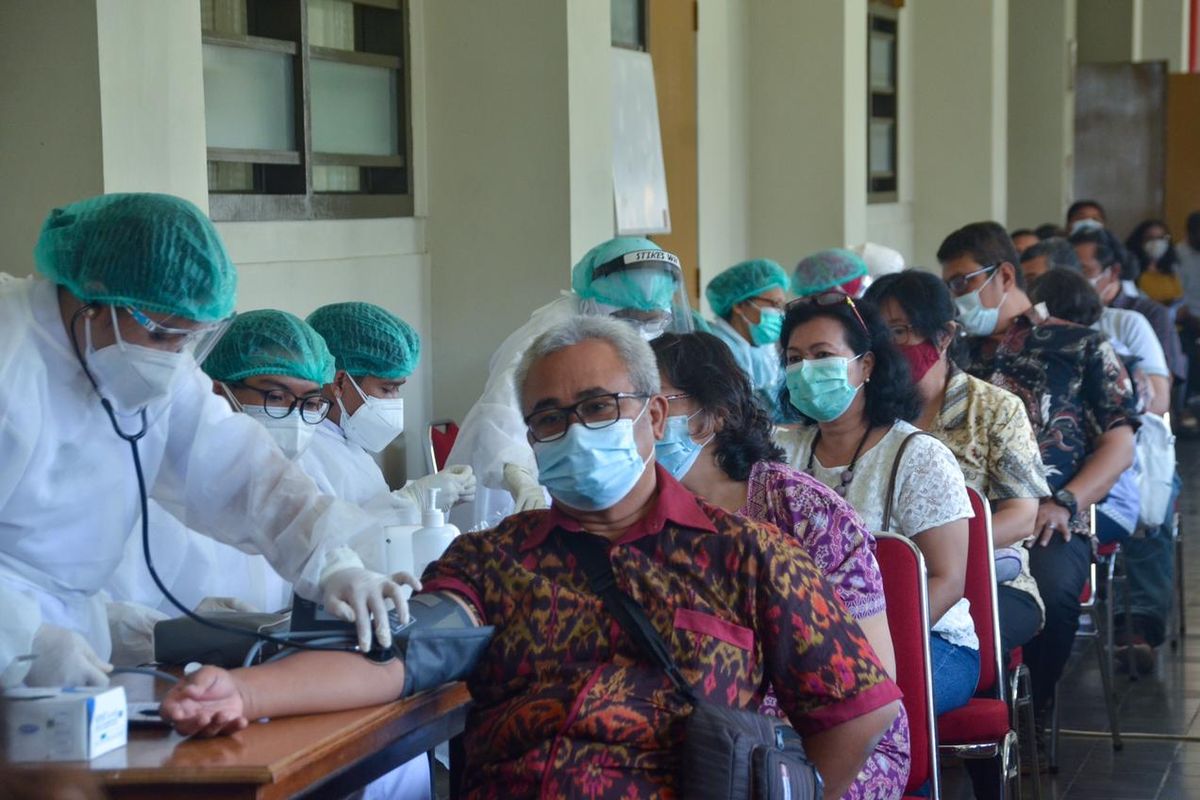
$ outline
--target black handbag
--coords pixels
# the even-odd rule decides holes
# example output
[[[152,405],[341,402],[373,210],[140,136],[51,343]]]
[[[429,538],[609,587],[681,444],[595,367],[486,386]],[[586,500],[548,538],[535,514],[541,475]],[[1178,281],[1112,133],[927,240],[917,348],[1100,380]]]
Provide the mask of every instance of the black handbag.
[[[569,533],[564,536],[568,548],[583,568],[592,589],[644,656],[663,669],[678,693],[694,707],[685,725],[680,780],[682,797],[739,800],[820,800],[823,795],[823,779],[806,754],[800,736],[785,722],[762,714],[716,704],[698,698],[679,670],[669,650],[636,601],[618,588],[604,541],[590,534]]]

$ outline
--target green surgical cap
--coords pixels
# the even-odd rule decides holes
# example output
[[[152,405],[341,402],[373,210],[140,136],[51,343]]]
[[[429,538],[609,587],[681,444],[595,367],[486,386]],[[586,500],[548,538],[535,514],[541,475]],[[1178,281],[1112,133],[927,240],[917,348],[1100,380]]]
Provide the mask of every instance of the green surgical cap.
[[[298,317],[284,311],[266,309],[247,312],[236,317],[201,366],[213,380],[232,382],[259,375],[282,375],[324,385],[332,382],[335,372],[334,359],[321,336],[310,326]]]
[[[166,194],[134,193],[101,195],[52,210],[44,223],[33,254],[40,272],[84,301],[127,306],[202,322],[214,322],[227,318],[235,309],[237,273],[212,222],[198,207],[183,199]]]
[[[580,297],[624,309],[634,309],[642,311],[665,311],[671,309],[673,297],[680,285],[675,276],[660,268],[646,269],[633,268],[596,278],[593,273],[597,268],[617,258],[641,251],[663,252],[661,247],[648,239],[637,237],[617,237],[600,244],[588,251],[572,270],[572,289]]]
[[[705,294],[715,313],[721,317],[728,317],[736,304],[775,288],[787,291],[789,283],[788,277],[784,269],[777,263],[768,259],[757,259],[740,263],[722,272],[707,285]]]
[[[798,297],[804,297],[832,289],[862,278],[868,274],[866,265],[860,256],[851,251],[843,249],[830,249],[817,252],[800,261],[792,275],[792,290]]]
[[[324,339],[334,357],[337,369],[343,370],[356,377],[373,376],[391,380],[397,380],[409,376],[415,369],[420,355],[420,340],[416,331],[399,317],[378,306],[363,302],[347,302],[323,306],[308,316],[307,321]]]

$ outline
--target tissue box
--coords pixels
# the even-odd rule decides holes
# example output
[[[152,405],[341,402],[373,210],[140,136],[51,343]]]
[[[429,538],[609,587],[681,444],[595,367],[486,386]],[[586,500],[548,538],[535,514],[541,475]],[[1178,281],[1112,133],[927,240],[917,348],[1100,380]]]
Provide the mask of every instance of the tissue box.
[[[125,690],[122,686],[105,689],[68,688],[64,689],[17,688],[6,691],[2,699],[0,736],[2,740],[6,759],[11,762],[67,761],[90,760],[127,744],[128,719]]]

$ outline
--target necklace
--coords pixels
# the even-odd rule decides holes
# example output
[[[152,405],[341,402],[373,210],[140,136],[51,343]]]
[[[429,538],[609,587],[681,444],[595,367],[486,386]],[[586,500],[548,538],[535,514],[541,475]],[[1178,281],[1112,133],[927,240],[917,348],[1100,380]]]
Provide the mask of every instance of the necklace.
[[[840,496],[845,498],[854,476],[854,471],[859,457],[873,426],[868,425],[855,450],[850,463],[840,476],[840,485],[833,489]],[[816,450],[821,438],[821,433],[819,427],[812,444],[805,471],[811,475],[814,464]]]

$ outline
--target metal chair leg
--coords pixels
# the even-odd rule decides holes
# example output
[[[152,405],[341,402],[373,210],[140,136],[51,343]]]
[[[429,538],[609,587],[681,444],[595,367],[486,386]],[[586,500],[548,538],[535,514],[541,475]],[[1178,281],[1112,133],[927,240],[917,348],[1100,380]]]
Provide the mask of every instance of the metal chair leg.
[[[1031,674],[1026,666],[1022,664],[1013,674],[1012,695],[1014,699],[1014,718],[1011,726],[1014,731],[1021,731],[1027,743],[1030,762],[1030,776],[1032,780],[1034,800],[1041,800],[1042,794],[1041,789],[1040,766],[1038,754],[1036,724],[1032,703],[1032,691]],[[1023,717],[1023,725],[1018,725],[1017,716]]]
[[[1123,749],[1116,706],[1116,695],[1113,687],[1107,659],[1103,651],[1103,646],[1098,636],[1095,641],[1095,648],[1101,674],[1102,688],[1105,699],[1106,710],[1109,720],[1113,749],[1118,751]]]
[[[1059,689],[1056,683],[1051,709],[1051,729],[1047,749],[1048,771],[1053,774],[1058,772],[1057,750],[1060,727],[1059,700]]]

